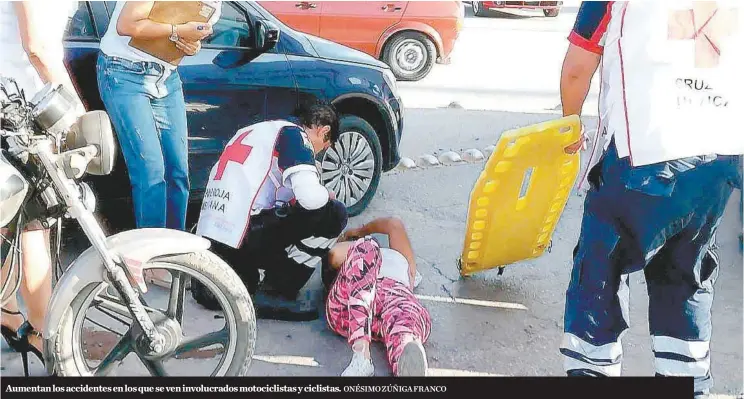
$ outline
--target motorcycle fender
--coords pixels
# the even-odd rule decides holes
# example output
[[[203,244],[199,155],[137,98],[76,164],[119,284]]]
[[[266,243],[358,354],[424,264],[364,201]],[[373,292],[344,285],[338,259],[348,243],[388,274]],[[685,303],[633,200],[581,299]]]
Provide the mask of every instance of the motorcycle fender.
[[[55,287],[48,309],[43,336],[45,340],[45,363],[50,374],[53,370],[52,349],[56,339],[57,331],[60,321],[78,293],[89,284],[93,284],[108,280],[103,262],[95,248],[90,247],[79,256],[67,269]],[[207,239],[185,232],[166,229],[138,229],[123,232],[107,238],[107,246],[111,251],[119,254],[128,262],[145,263],[156,257],[188,253],[206,250],[210,249],[210,243]]]

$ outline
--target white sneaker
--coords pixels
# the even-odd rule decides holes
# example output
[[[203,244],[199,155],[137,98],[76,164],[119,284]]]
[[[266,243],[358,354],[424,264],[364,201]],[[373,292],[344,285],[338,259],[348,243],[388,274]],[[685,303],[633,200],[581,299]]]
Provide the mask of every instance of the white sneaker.
[[[374,375],[374,367],[372,363],[371,359],[367,359],[362,353],[358,352],[354,352],[351,359],[350,363],[340,376],[347,377],[366,377]]]
[[[428,364],[425,351],[422,344],[417,339],[406,344],[398,362],[397,376],[426,376],[426,372],[428,368]]]

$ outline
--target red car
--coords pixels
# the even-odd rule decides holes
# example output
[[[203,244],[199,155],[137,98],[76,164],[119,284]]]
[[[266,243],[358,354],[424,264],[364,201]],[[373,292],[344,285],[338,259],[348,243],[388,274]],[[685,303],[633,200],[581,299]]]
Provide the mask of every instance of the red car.
[[[463,25],[464,17],[464,7],[461,1],[389,1],[258,1],[261,5],[283,22],[296,30],[342,44],[368,54],[387,63],[398,80],[418,81],[429,73],[435,63],[447,63]]]
[[[531,2],[527,1],[485,1],[481,2],[473,1],[472,5],[475,16],[488,16],[493,11],[507,11],[517,9],[542,10],[544,15],[547,17],[555,17],[559,15],[563,2],[561,1],[535,1]]]

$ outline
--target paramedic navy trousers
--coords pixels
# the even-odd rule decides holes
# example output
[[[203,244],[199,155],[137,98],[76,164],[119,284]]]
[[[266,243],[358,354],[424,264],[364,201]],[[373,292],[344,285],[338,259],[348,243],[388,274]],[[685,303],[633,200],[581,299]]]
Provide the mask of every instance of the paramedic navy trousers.
[[[348,217],[345,205],[337,200],[330,200],[326,205],[316,210],[307,210],[297,205],[278,208],[267,209],[256,215],[252,215],[248,231],[240,248],[234,249],[213,241],[215,252],[228,262],[241,278],[251,293],[256,291],[259,280],[259,269],[263,269],[265,273],[264,282],[271,286],[276,292],[293,299],[310,278],[318,264],[318,259],[324,257],[346,226]]]
[[[715,282],[718,275],[718,258],[714,247],[716,231],[733,188],[741,188],[741,156],[696,157],[640,167],[631,168],[628,158],[619,159],[613,140],[602,160],[590,172],[591,189],[587,194],[579,241],[574,251],[574,263],[566,298],[564,321],[564,338],[561,348],[566,372],[570,375],[599,376],[619,376],[621,371],[622,352],[621,339],[628,328],[629,273],[644,270],[649,298],[649,323],[657,374],[667,376],[694,376],[696,392],[706,393],[712,385],[710,369],[711,310]]]

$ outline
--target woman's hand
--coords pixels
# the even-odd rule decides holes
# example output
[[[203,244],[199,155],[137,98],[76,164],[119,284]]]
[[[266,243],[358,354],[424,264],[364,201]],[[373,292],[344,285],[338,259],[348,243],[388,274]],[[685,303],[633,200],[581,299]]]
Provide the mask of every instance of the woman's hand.
[[[581,123],[581,131],[579,140],[577,142],[573,143],[568,146],[564,148],[564,151],[569,154],[574,154],[582,150],[586,150],[587,148],[588,138],[585,133],[585,127],[583,123]]]
[[[416,270],[416,264],[414,263],[409,265],[409,267],[408,271],[410,287],[409,287],[412,292],[415,288]]]
[[[175,44],[178,49],[185,54],[189,56],[193,56],[199,52],[201,48],[201,41],[192,42],[186,41],[183,39],[179,39]]]
[[[213,33],[213,30],[211,25],[207,23],[195,22],[188,22],[188,23],[177,25],[176,28],[177,33],[180,39],[187,42],[197,42],[202,40]]]
[[[342,234],[338,241],[341,242],[354,240],[362,237],[363,235],[361,229],[362,228],[350,228]]]

